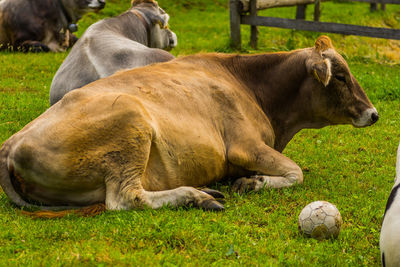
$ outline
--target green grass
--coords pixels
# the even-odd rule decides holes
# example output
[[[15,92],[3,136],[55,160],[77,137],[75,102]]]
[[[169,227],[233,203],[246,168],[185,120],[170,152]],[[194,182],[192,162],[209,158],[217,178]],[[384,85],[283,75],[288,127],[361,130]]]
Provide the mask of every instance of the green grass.
[[[400,51],[400,42],[370,38],[329,34],[338,50],[345,56],[354,74],[380,113],[380,120],[375,126],[361,129],[345,126],[328,127],[320,130],[303,130],[290,142],[284,153],[300,165],[305,173],[305,184],[290,188],[238,195],[231,192],[228,185],[216,185],[227,196],[226,211],[219,213],[207,212],[194,208],[189,208],[106,212],[94,218],[80,218],[75,216],[54,220],[34,220],[20,215],[4,194],[0,192],[0,266],[13,265],[55,266],[62,265],[110,266],[115,265],[218,265],[301,266],[379,266],[379,232],[385,204],[393,182],[396,147],[400,138]],[[2,52],[0,56],[0,144],[48,108],[48,93],[52,78],[67,53],[29,54],[14,54]],[[228,1],[218,0],[159,0],[160,5],[171,15],[171,27],[178,35],[179,45],[171,52],[177,56],[201,52],[232,52],[229,45]],[[334,203],[341,212],[344,222],[341,234],[337,240],[318,241],[301,236],[297,229],[297,216],[306,204],[316,200],[325,200]],[[370,13],[367,3],[323,3],[322,21],[337,21],[362,25],[400,28],[400,6],[388,5],[386,12]],[[286,50],[311,46],[319,34],[272,28],[260,28],[260,50],[254,51],[247,45],[249,33],[248,27],[243,27],[243,53]],[[129,1],[108,0],[106,9],[97,14],[90,14],[81,19],[79,35],[92,23],[100,18],[118,14],[129,7]],[[295,8],[280,8],[260,12],[264,14],[283,17],[294,17]],[[312,8],[308,8],[307,17],[311,18]]]

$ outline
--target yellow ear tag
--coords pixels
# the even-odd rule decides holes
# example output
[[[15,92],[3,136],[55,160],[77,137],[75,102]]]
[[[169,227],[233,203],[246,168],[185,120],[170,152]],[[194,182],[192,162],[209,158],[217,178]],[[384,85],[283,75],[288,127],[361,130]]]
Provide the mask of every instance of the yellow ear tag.
[[[322,83],[322,82],[319,77],[315,69],[314,70],[314,75],[317,80]]]
[[[166,25],[165,27],[159,19],[157,22],[157,23],[160,27],[161,29],[165,29],[166,27]]]

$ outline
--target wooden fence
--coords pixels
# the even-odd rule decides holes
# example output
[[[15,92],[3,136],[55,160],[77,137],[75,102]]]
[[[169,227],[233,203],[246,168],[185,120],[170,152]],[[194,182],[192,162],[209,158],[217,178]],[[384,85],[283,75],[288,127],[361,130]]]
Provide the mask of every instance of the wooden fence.
[[[257,0],[249,0],[248,11],[243,7],[247,7],[239,0],[230,0],[230,25],[232,46],[238,49],[241,47],[241,37],[240,28],[241,24],[251,25],[251,32],[250,43],[253,48],[257,48],[258,34],[257,26],[266,26],[300,30],[343,34],[348,35],[355,35],[400,40],[400,30],[395,29],[372,27],[347,24],[324,22],[319,22],[321,0],[310,0],[314,2],[314,21],[305,21],[305,12],[307,5],[311,2],[308,0],[304,0],[303,4],[297,4],[296,19],[289,19],[273,17],[257,16]],[[370,3],[372,11],[377,9],[378,4],[381,4],[381,8],[384,10],[386,4],[400,4],[400,0],[349,0],[352,1],[365,2]]]

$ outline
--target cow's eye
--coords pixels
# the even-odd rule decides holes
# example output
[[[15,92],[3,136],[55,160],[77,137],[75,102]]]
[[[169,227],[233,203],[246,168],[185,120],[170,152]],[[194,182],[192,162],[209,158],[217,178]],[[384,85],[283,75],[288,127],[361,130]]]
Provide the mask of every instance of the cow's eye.
[[[340,81],[345,83],[346,81],[345,76],[339,75],[335,75],[335,78]]]

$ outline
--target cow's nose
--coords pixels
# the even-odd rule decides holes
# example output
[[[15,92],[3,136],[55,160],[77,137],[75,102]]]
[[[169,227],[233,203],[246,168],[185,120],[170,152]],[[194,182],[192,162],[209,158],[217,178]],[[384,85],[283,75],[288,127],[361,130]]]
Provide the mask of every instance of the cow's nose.
[[[372,124],[373,124],[378,121],[379,117],[378,113],[377,112],[373,112],[371,115],[371,120]]]
[[[177,37],[175,33],[171,31],[169,35],[169,47],[173,48],[177,46],[178,42]]]

